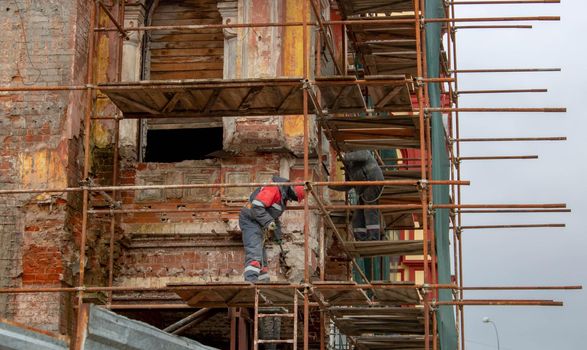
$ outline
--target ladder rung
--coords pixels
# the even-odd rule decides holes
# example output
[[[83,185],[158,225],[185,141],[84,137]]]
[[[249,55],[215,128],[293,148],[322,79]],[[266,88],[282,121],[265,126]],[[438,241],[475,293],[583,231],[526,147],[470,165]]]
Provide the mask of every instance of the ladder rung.
[[[258,314],[259,319],[260,318],[267,317],[294,317],[294,314],[292,313],[281,313],[277,314]]]
[[[269,343],[267,344],[274,343],[288,343],[293,344],[295,340],[296,339],[286,339],[270,340],[266,340],[260,339],[259,341],[258,339],[258,343]]]

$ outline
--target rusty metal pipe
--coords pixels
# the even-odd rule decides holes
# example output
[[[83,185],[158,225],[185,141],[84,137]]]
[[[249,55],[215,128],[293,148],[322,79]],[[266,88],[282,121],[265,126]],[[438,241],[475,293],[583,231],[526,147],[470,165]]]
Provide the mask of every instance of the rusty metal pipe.
[[[285,182],[281,183],[231,183],[187,184],[153,185],[133,185],[111,186],[87,186],[60,188],[32,189],[0,190],[0,195],[9,194],[46,193],[63,192],[83,192],[84,190],[97,191],[128,191],[158,189],[182,189],[205,188],[223,188],[246,187],[290,186],[300,186],[306,184],[302,182]],[[369,186],[374,185],[417,186],[421,180],[384,180],[382,181],[340,181],[310,182],[314,186]],[[451,184],[456,183],[453,181],[429,181],[428,183],[433,185],[438,184]],[[470,185],[470,181],[459,181],[458,185]]]
[[[568,137],[524,137],[520,138],[464,138],[454,139],[450,141],[467,142],[499,142],[522,141],[566,141]]]
[[[91,84],[86,85],[82,85],[60,86],[32,86],[10,87],[0,87],[0,92],[33,92],[56,91],[80,91],[90,89],[94,89],[98,87]]]
[[[511,93],[545,93],[549,91],[546,89],[511,89],[509,90],[469,90],[459,91],[456,93],[460,95],[467,94],[490,94]]]
[[[555,224],[526,224],[504,225],[485,225],[463,226],[459,226],[460,230],[479,229],[493,229],[500,228],[498,229],[507,228],[537,228],[560,227],[566,227],[566,224],[561,224],[557,223]]]
[[[519,156],[481,156],[461,157],[456,159],[460,161],[477,160],[504,160],[525,159],[538,159],[538,155],[521,155]]]
[[[441,289],[464,290],[577,290],[584,289],[582,285],[539,286],[460,286],[453,284],[415,284],[411,285],[399,284],[376,283],[366,284],[341,284],[334,280],[332,284],[325,283],[318,285],[313,285],[312,289],[330,289],[334,290],[343,289],[371,289],[375,288],[382,289]],[[133,286],[93,287],[51,287],[29,288],[16,287],[12,288],[0,288],[0,294],[52,293],[67,292],[76,292],[82,290],[89,292],[111,291],[116,292],[159,292],[199,290],[221,290],[232,284],[230,283],[222,284],[212,283],[192,286],[139,287]],[[299,283],[293,283],[286,285],[263,285],[260,289],[301,289],[307,287],[307,284]],[[253,284],[249,285],[242,285],[238,288],[247,289],[253,289],[257,287]]]
[[[439,112],[443,113],[460,111],[458,112],[533,112],[556,113],[566,113],[566,108],[561,108],[557,107],[555,108],[426,108],[425,110],[428,112]]]
[[[563,306],[563,302],[548,300],[459,300],[457,301],[438,301],[433,303],[434,306],[452,305],[473,306]]]
[[[84,127],[84,150],[83,179],[89,178],[90,164],[91,119],[94,102],[94,89],[88,88],[85,96]],[[78,287],[84,286],[85,268],[85,251],[87,235],[89,200],[89,191],[84,188],[82,196],[82,217],[79,252],[79,268]],[[86,76],[86,83],[91,85],[94,81],[94,62],[95,40],[95,33],[90,31],[88,43],[87,69]],[[83,314],[82,310],[84,290],[79,290],[75,304],[77,307],[77,320],[80,325],[82,322]],[[98,10],[98,5],[94,3],[94,7],[90,5],[90,28],[96,23],[96,18]],[[83,334],[75,334],[75,344],[79,343]]]
[[[459,210],[458,213],[469,214],[494,213],[547,213],[552,212],[550,213],[555,213],[571,212],[571,209],[519,209],[517,210]]]
[[[453,70],[450,72],[457,73],[509,73],[532,72],[560,72],[562,68],[503,68],[501,69],[465,69]]]
[[[454,27],[455,30],[460,29],[531,29],[534,27],[531,25],[473,25],[469,26],[458,26]]]
[[[122,26],[106,6],[101,0],[97,0],[97,2],[102,9],[106,14],[118,30],[123,38],[126,40],[130,39],[129,38],[128,34],[125,32]]]
[[[476,5],[480,4],[487,5],[492,5],[515,4],[545,4],[560,3],[560,0],[497,0],[493,1],[452,1],[451,4],[458,5]]]
[[[338,74],[343,74],[341,67],[340,68],[339,63],[335,58],[335,54],[334,49],[331,42],[330,43],[329,37],[326,32],[324,24],[322,20],[322,14],[320,10],[320,3],[316,4],[315,0],[311,0],[310,3],[312,7],[313,11],[318,23],[318,26],[323,35],[327,48],[333,60],[334,65]],[[329,28],[331,27],[326,27]]]
[[[522,16],[520,17],[486,17],[452,18],[437,18],[415,19],[393,19],[391,18],[383,19],[375,17],[365,17],[364,19],[338,20],[325,21],[324,23],[328,25],[338,24],[353,25],[391,24],[410,24],[418,22],[419,23],[446,23],[469,22],[497,22],[520,21],[560,21],[560,16]],[[417,34],[415,38],[419,38]]]

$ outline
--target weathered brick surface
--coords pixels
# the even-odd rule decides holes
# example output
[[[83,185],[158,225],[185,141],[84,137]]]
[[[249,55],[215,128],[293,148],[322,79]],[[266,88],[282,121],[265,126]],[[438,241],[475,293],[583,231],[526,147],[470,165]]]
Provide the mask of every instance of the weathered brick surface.
[[[83,92],[12,92],[0,94],[0,188],[62,187],[77,183],[79,176],[80,133]],[[19,0],[4,2],[0,12],[0,80],[2,86],[43,85],[64,85],[84,83],[87,52],[88,24],[88,2],[83,0]],[[66,219],[72,208],[71,196],[63,194],[33,194],[0,198],[0,237],[3,243],[0,249],[0,286],[62,286],[72,283],[71,265],[76,255],[71,236],[75,221]],[[65,333],[70,326],[68,295],[56,293],[41,294],[1,295],[0,314],[32,326]]]

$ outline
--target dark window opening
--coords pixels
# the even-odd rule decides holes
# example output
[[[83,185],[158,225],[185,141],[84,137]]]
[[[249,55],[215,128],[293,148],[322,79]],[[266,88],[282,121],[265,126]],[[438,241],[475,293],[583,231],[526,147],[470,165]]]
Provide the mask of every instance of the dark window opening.
[[[147,143],[144,162],[162,162],[166,163],[175,162],[180,162],[186,160],[199,160],[212,158],[211,153],[222,150],[223,146],[223,127],[217,128],[180,129],[162,130],[147,130]]]

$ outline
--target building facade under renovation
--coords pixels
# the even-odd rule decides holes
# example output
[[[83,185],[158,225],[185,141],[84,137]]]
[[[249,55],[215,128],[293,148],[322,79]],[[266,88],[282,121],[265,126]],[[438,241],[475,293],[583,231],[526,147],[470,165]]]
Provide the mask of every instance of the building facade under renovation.
[[[460,245],[460,215],[460,187],[469,183],[461,179],[453,125],[459,111],[455,82],[455,49],[451,5],[441,1],[303,0],[2,0],[0,11],[0,198],[0,316],[6,320],[6,339],[19,330],[50,348],[94,349],[160,346],[166,349],[431,349],[457,349],[462,338],[462,273],[448,240]],[[243,281],[245,259],[239,213],[256,187],[272,186],[274,175],[305,188],[305,201],[291,203],[281,218],[282,244],[265,241],[270,282],[254,284]],[[346,178],[342,155],[355,151],[369,151],[383,172],[382,191],[374,201],[361,201],[359,188],[370,183]],[[376,208],[380,216],[380,240],[360,241],[353,237],[353,211]],[[349,192],[333,191],[344,186],[356,188]],[[28,346],[12,340],[14,349]]]

